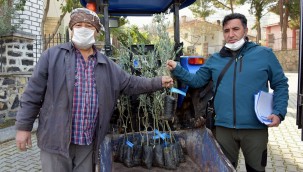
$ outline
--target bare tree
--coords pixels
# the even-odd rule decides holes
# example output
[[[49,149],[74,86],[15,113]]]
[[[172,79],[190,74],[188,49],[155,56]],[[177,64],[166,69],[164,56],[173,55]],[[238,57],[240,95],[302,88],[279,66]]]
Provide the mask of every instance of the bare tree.
[[[216,8],[218,8],[226,10],[230,10],[232,14],[233,12],[234,14],[234,8],[235,6],[240,4],[241,1],[244,1],[242,0],[211,0],[213,4]]]
[[[289,14],[289,10],[288,8],[284,8],[284,10],[283,9],[283,7],[281,12],[283,20],[282,18],[281,28],[282,32],[281,34],[283,35],[281,35],[282,39],[281,41],[282,45],[281,49],[284,50],[288,49],[287,48],[287,34],[288,22]],[[287,5],[289,2],[289,0],[279,0],[279,4],[282,6],[283,4],[284,3],[287,7]],[[284,14],[283,16],[283,10],[284,12]]]
[[[44,28],[47,16],[49,9],[50,0],[46,0],[46,3],[43,14],[44,14],[42,19],[41,28],[41,35],[44,35]],[[45,50],[45,48],[42,49]]]
[[[243,4],[248,3],[250,3],[250,8],[249,10],[250,14],[254,15],[254,16],[256,20],[255,22],[256,22],[253,28],[255,28],[257,31],[257,37],[256,42],[259,43],[261,39],[261,24],[260,22],[262,17],[267,13],[268,13],[268,9],[276,3],[277,3],[276,0],[240,0],[239,3],[243,5]]]
[[[279,0],[277,4],[270,9],[270,11],[275,13],[279,15],[280,17],[281,37],[281,48],[282,50],[286,50],[288,48],[287,45],[287,28],[289,27],[293,29],[297,29],[300,28],[300,0]]]

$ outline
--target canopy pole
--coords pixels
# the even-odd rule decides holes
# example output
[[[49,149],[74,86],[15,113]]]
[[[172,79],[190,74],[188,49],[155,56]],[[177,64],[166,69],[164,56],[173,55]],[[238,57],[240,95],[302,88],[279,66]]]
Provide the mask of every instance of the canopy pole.
[[[109,16],[108,9],[109,5],[108,0],[102,0],[101,5],[102,3],[103,10],[102,8],[103,12],[103,16],[104,14],[103,20],[105,36],[105,43],[104,48],[106,56],[111,56],[112,54],[112,48],[110,38],[109,20]]]
[[[180,61],[180,57],[183,53],[182,51],[183,43],[180,43],[180,22],[179,17],[180,3],[181,5],[180,0],[175,0],[174,3],[174,37],[175,47],[174,47],[176,54],[175,60],[178,61]],[[179,50],[181,51],[178,51]]]

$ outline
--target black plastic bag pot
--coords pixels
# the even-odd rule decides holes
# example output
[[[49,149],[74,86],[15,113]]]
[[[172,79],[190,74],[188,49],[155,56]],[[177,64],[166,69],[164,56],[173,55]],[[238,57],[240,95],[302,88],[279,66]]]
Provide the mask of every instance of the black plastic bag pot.
[[[124,143],[120,143],[118,149],[118,161],[123,163],[124,149],[125,144]]]
[[[166,146],[168,147],[164,147],[163,153],[164,155],[164,162],[165,168],[171,170],[175,170],[176,168],[176,163],[173,156],[172,150],[170,146]]]
[[[180,142],[178,140],[175,144],[177,148],[177,152],[179,159],[180,163],[182,163],[186,162],[185,154],[184,153]]]
[[[144,145],[143,148],[142,156],[142,160],[143,166],[147,168],[147,169],[151,169],[152,165],[153,157],[153,150],[152,146]]]
[[[171,119],[175,112],[175,108],[176,100],[173,96],[167,95],[166,94],[164,101],[164,119],[168,119],[167,120]]]
[[[171,147],[171,151],[173,160],[177,167],[178,165],[179,167],[180,162],[178,152],[178,146],[177,148],[176,143],[173,143],[169,146]]]
[[[139,166],[141,165],[142,157],[142,145],[134,145],[133,150],[133,165],[135,166]]]
[[[132,167],[134,166],[133,161],[133,147],[127,146],[129,145],[124,145],[123,160],[124,165],[128,167]]]
[[[164,162],[163,151],[163,147],[159,144],[155,145],[155,146],[153,150],[153,166],[158,167],[159,167],[163,168],[164,166]]]

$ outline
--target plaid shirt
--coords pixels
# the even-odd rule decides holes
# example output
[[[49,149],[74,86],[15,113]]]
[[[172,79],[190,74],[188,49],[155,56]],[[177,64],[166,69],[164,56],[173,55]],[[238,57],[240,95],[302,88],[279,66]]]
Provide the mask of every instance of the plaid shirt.
[[[94,72],[94,68],[96,64],[96,54],[89,56],[88,60],[86,63],[79,50],[76,50],[76,61],[75,78],[75,82],[73,95],[72,122],[72,130],[71,143],[81,145],[88,145],[92,143],[96,124],[97,119],[98,107],[98,99]]]

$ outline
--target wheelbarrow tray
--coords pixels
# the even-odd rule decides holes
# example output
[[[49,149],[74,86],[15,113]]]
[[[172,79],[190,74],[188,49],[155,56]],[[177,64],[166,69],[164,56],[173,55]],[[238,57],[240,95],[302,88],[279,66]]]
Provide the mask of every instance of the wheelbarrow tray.
[[[187,159],[189,158],[190,162],[195,164],[199,170],[194,171],[208,171],[223,172],[236,171],[230,162],[223,153],[213,135],[211,131],[205,128],[199,128],[197,129],[193,129],[173,131],[172,133],[179,141],[183,143],[182,145],[184,152],[186,152]],[[101,146],[100,153],[100,172],[104,172],[117,171],[115,167],[117,163],[113,161],[113,155],[117,153],[119,143],[124,140],[125,135],[121,134],[111,134],[106,136]],[[144,167],[141,167],[141,170],[136,169],[135,167],[130,168],[126,167],[118,170],[121,171],[144,171]],[[151,170],[145,169],[147,171],[158,171],[160,168],[153,167]],[[134,133],[134,136],[140,137],[140,133]],[[152,137],[154,133],[149,131],[149,136]],[[165,171],[165,169],[161,169],[160,171]],[[122,164],[118,164],[121,166]]]

